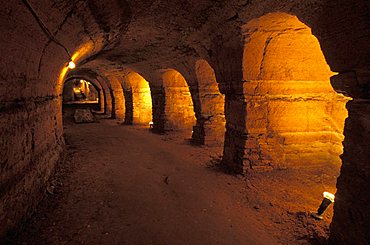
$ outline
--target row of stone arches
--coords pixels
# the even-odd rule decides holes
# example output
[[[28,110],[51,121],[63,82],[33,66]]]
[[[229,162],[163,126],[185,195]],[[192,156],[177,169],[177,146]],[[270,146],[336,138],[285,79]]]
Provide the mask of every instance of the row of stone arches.
[[[89,81],[100,86],[101,117],[125,116],[128,107],[118,101],[125,99],[122,83],[122,69],[130,68],[148,80],[151,90],[153,120],[159,130],[164,130],[163,115],[161,79],[156,80],[156,70],[176,69],[188,83],[192,99],[196,121],[193,136],[198,135],[199,143],[212,144],[211,134],[224,145],[223,164],[236,172],[262,168],[306,166],[316,164],[339,165],[342,148],[344,118],[348,115],[345,126],[344,152],[341,156],[343,163],[337,185],[338,189],[332,233],[332,241],[357,241],[367,243],[366,226],[370,213],[365,209],[369,195],[366,189],[369,173],[369,72],[369,25],[368,5],[366,1],[246,1],[242,4],[232,0],[222,3],[204,1],[191,7],[191,12],[185,5],[175,9],[164,1],[155,2],[158,10],[169,10],[156,12],[135,1],[129,4],[118,4],[119,0],[107,0],[93,8],[82,0],[77,5],[55,4],[45,1],[35,4],[35,9],[52,33],[71,53],[65,52],[48,38],[24,5],[10,1],[4,2],[3,35],[1,50],[11,58],[2,60],[2,129],[3,143],[0,158],[4,161],[2,172],[4,210],[1,214],[1,234],[32,210],[40,198],[42,189],[57,163],[64,146],[61,106],[61,90],[64,81],[73,78]],[[197,78],[197,64],[205,63],[215,71],[214,79],[220,92],[214,92]],[[69,58],[77,64],[76,70],[67,70]],[[352,97],[351,101],[333,91],[329,79],[336,91]],[[207,96],[197,95],[207,91],[211,91]],[[105,66],[106,72],[102,72],[101,65]],[[210,76],[202,76],[209,81]]]
[[[160,132],[172,129],[185,129],[189,131],[192,126],[192,139],[199,144],[216,145],[223,145],[223,164],[235,172],[239,173],[254,169],[286,168],[329,165],[339,169],[341,161],[344,122],[347,115],[346,104],[350,99],[344,95],[336,93],[331,85],[330,80],[339,81],[340,90],[350,91],[342,87],[343,79],[356,80],[361,71],[356,71],[352,77],[338,76],[331,70],[325,59],[318,40],[312,33],[310,28],[293,15],[282,13],[271,13],[251,20],[240,28],[241,32],[240,49],[228,46],[228,40],[220,42],[226,47],[213,47],[188,65],[189,69],[176,69],[160,68],[161,75],[151,76],[149,80],[152,103],[152,116],[155,131]],[[135,123],[133,103],[125,103],[125,120],[132,115],[132,119],[127,123]],[[339,61],[333,61],[333,52],[324,53],[339,72],[344,70]],[[112,92],[113,103],[121,97]],[[360,91],[360,96],[369,96],[366,89]],[[116,103],[112,113],[120,116]],[[127,96],[122,89],[123,98],[130,98],[130,92]],[[178,94],[187,95],[187,99],[180,98]],[[128,113],[131,104],[133,113]],[[153,77],[161,81],[153,82]],[[211,54],[217,49],[216,56]],[[327,49],[328,42],[323,42]],[[353,94],[358,95],[354,88]],[[192,104],[193,110],[189,110]]]
[[[200,86],[193,90],[189,87],[188,83],[182,74],[174,69],[164,69],[157,71],[160,86],[156,85],[154,86],[138,73],[132,70],[126,70],[118,75],[112,76],[103,76],[95,73],[89,70],[76,70],[69,75],[66,80],[65,87],[70,85],[70,81],[74,81],[79,78],[88,80],[97,88],[99,95],[101,112],[107,116],[115,118],[126,124],[148,125],[149,122],[153,123],[153,131],[161,133],[165,131],[182,131],[188,138],[193,136],[195,144],[205,144],[205,133],[208,137],[206,141],[210,144],[221,144],[224,133],[224,113],[223,111],[224,99],[222,95],[219,91],[214,72],[206,60],[198,60],[195,69]],[[207,124],[211,125],[206,133],[204,127]],[[86,74],[78,76],[79,73]]]
[[[211,66],[212,60],[198,59],[190,63],[187,69],[181,68],[182,73],[175,69],[157,69],[148,81],[135,70],[128,69],[112,76],[95,75],[92,79],[105,84],[100,86],[105,90],[105,113],[123,121],[127,124],[146,124],[153,122],[153,132],[176,131],[182,131],[197,144],[216,145],[224,145],[223,163],[235,172],[244,172],[250,169],[278,168],[292,166],[317,165],[330,163],[339,166],[341,162],[339,156],[342,152],[344,119],[348,116],[345,107],[348,98],[335,92],[330,83],[330,77],[334,75],[326,61],[316,37],[312,35],[311,29],[294,16],[283,13],[273,13],[253,20],[242,26],[243,46],[243,61],[240,70],[244,80],[230,83],[216,78],[217,71]]]
[[[242,43],[238,54],[233,48],[227,55],[228,48],[221,52],[224,58],[221,63],[219,57],[196,58],[184,61],[181,65],[175,65],[171,68],[162,68],[151,71],[131,68],[110,76],[102,74],[94,76],[103,84],[101,88],[106,88],[105,113],[129,124],[147,124],[153,122],[153,132],[178,131],[197,144],[212,146],[223,146],[222,165],[233,172],[244,173],[251,171],[269,171],[273,169],[304,168],[329,169],[331,175],[337,177],[342,163],[340,157],[343,152],[343,137],[344,123],[347,116],[346,104],[350,98],[336,92],[331,85],[330,78],[336,75],[330,68],[326,61],[318,40],[312,33],[310,28],[293,15],[282,13],[273,13],[251,20],[241,28]],[[326,187],[329,192],[336,192],[335,185]]]

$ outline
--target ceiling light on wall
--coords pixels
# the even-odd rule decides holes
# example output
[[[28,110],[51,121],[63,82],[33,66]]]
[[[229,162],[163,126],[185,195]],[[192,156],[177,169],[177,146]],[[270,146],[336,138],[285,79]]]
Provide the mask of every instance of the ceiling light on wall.
[[[316,219],[322,220],[323,219],[322,215],[330,204],[335,202],[334,201],[335,197],[334,194],[332,194],[328,192],[324,192],[323,195],[323,199],[317,211],[318,212],[311,213],[311,216]]]
[[[68,68],[70,69],[74,69],[76,66],[76,64],[71,60],[68,64]]]

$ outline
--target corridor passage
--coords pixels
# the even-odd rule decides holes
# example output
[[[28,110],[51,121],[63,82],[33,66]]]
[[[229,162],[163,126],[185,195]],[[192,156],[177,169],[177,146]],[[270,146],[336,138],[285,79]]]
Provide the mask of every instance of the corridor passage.
[[[42,203],[40,209],[18,238],[22,242],[29,244],[234,244],[272,244],[276,242],[261,223],[257,222],[255,214],[243,204],[242,191],[239,187],[241,180],[234,176],[228,175],[207,167],[213,153],[204,148],[190,146],[184,141],[150,133],[147,128],[121,125],[112,120],[103,120],[98,123],[88,124],[67,124],[65,129],[68,155],[64,164],[59,171],[60,176],[47,188],[51,193]]]

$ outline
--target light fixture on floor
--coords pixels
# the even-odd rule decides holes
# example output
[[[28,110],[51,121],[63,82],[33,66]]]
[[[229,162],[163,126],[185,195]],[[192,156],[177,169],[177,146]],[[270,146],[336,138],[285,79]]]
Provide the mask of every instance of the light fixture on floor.
[[[322,215],[330,204],[335,202],[334,201],[335,197],[334,194],[332,194],[328,192],[324,192],[323,195],[323,199],[317,211],[318,212],[315,212],[311,213],[311,216],[316,219],[321,220],[323,219]]]
[[[76,65],[72,59],[72,57],[68,49],[62,43],[58,41],[55,37],[49,30],[39,17],[36,12],[27,0],[22,0],[25,5],[29,10],[36,21],[41,28],[45,35],[52,41],[56,44],[63,48],[67,54],[69,58],[69,61],[66,66],[70,69],[74,69],[76,66]]]

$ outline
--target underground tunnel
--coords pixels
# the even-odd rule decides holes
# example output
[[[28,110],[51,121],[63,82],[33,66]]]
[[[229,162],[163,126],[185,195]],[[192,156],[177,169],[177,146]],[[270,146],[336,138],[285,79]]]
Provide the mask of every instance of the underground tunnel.
[[[62,243],[139,244],[367,244],[370,239],[370,187],[370,84],[369,5],[367,1],[310,1],[244,1],[176,0],[172,1],[92,0],[17,0],[4,2],[1,9],[0,148],[0,241],[9,244],[58,244]]]
[[[65,82],[63,87],[62,100],[63,102],[62,111],[66,113],[67,111],[72,114],[74,114],[74,111],[79,108],[82,109],[88,109],[94,111],[100,111],[102,106],[100,101],[101,97],[100,96],[101,92],[99,88],[92,84],[92,83],[82,79],[70,79]]]

